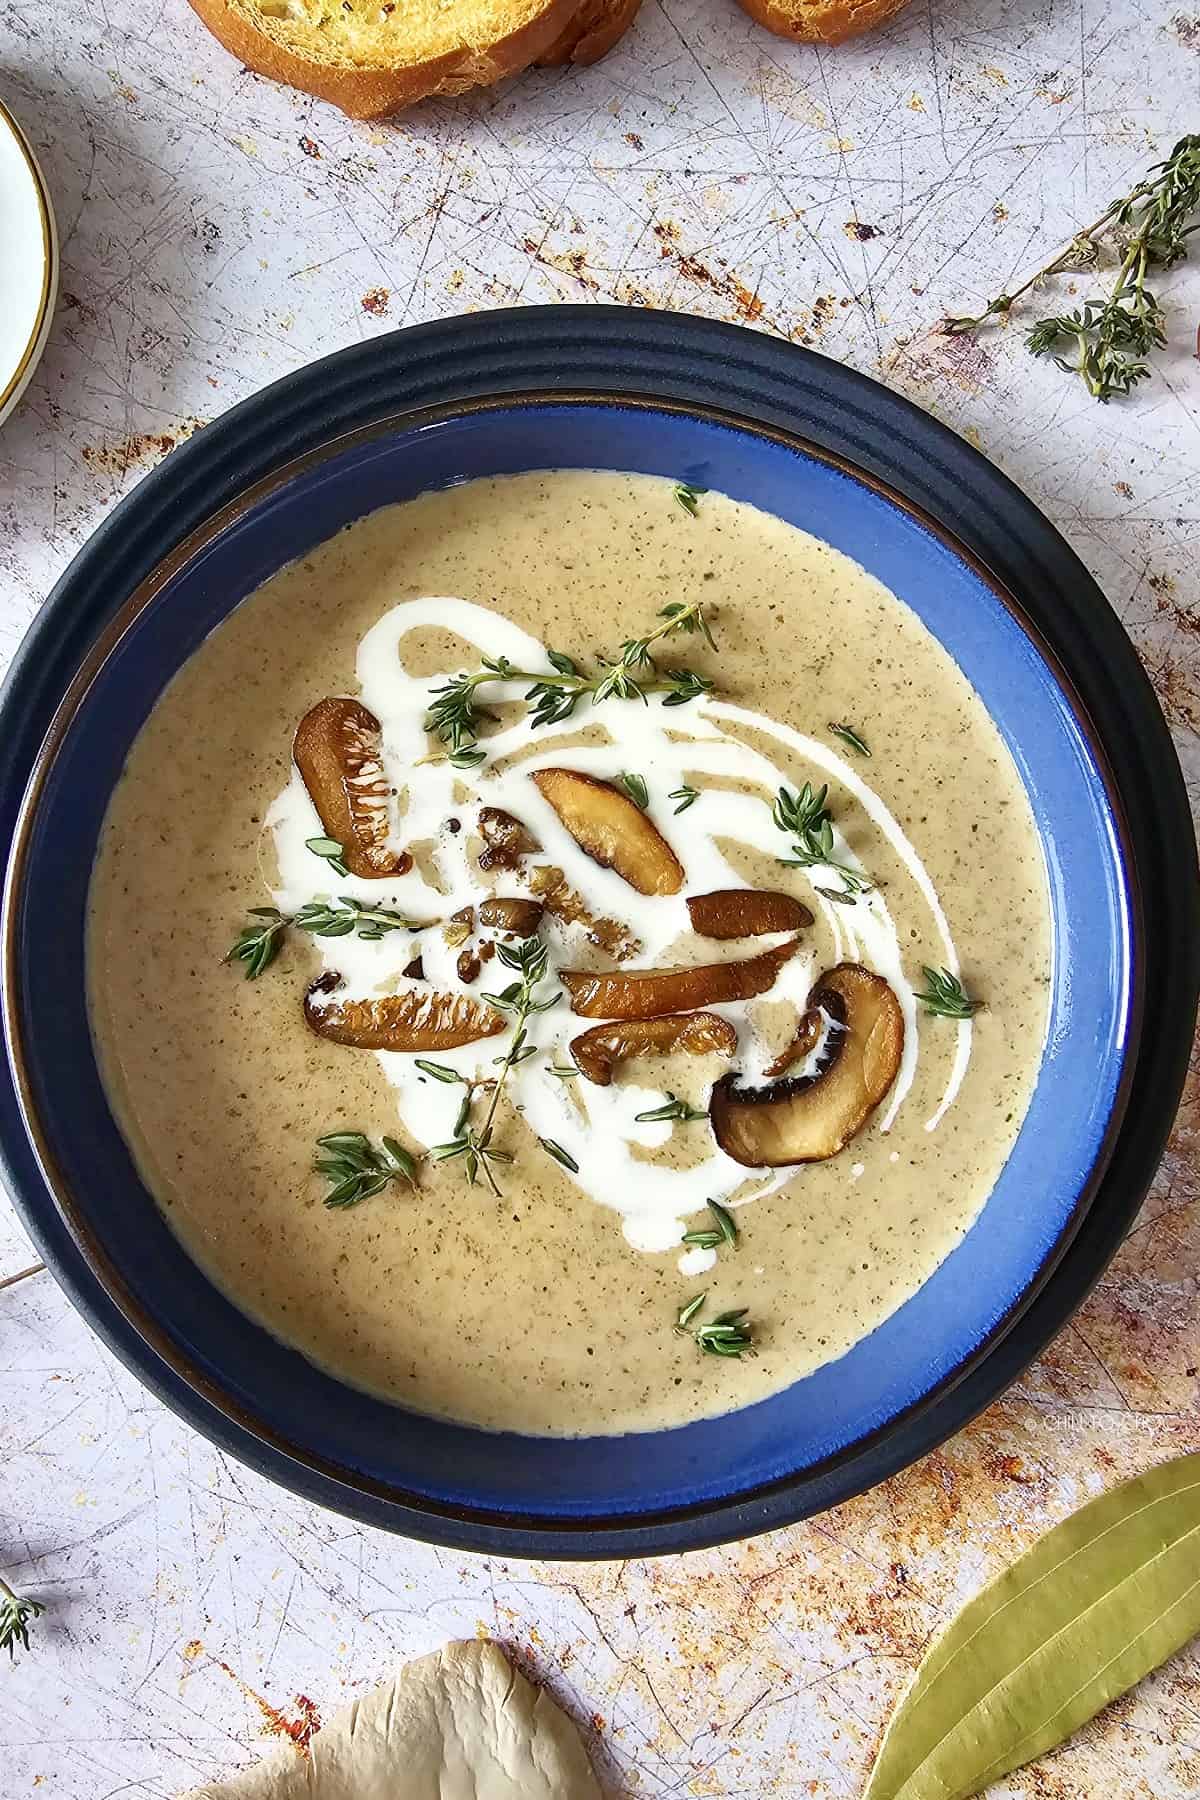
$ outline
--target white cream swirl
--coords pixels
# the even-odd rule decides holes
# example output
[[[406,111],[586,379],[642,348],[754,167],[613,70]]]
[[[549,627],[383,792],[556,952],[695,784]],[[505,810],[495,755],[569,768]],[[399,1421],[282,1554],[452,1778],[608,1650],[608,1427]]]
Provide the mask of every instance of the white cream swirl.
[[[744,708],[707,696],[678,709],[615,699],[554,725],[534,727],[527,716],[487,737],[488,761],[464,772],[430,756],[424,720],[438,678],[415,677],[404,668],[403,640],[420,628],[452,633],[485,655],[527,670],[548,667],[545,646],[491,609],[456,596],[411,599],[390,609],[361,640],[356,665],[362,701],[381,722],[386,769],[397,791],[396,842],[426,847],[437,885],[424,879],[420,855],[410,873],[385,883],[347,878],[336,891],[422,917],[444,917],[492,892],[467,849],[480,805],[501,807],[526,823],[594,912],[627,921],[642,944],[629,969],[670,962],[690,930],[684,897],[645,897],[583,854],[529,779],[531,770],[563,761],[560,739],[603,731],[605,739],[570,746],[570,767],[612,780],[628,769],[644,773],[651,789],[650,817],[685,856],[689,892],[745,885],[718,846],[723,839],[777,857],[782,843],[766,798],[797,779],[834,780],[850,792],[904,867],[931,914],[949,970],[959,966],[944,912],[922,861],[895,818],[857,771],[824,743]],[[786,1169],[755,1177],[710,1142],[709,1154],[688,1168],[672,1168],[635,1154],[664,1144],[672,1126],[633,1118],[664,1100],[663,1090],[625,1081],[607,1088],[548,1077],[544,1055],[511,1070],[509,1092],[533,1135],[559,1142],[580,1167],[571,1179],[593,1200],[619,1212],[628,1242],[644,1251],[663,1251],[679,1244],[687,1220],[712,1198],[737,1205],[779,1188],[794,1174]],[[880,1128],[889,1129],[912,1086],[920,1048],[913,988],[905,977],[899,932],[878,888],[848,907],[831,903],[815,890],[833,879],[814,868],[811,904],[823,912],[839,958],[863,961],[893,985],[906,1019],[905,1053]],[[279,858],[275,905],[291,913],[329,886],[304,843],[322,828],[296,770],[266,816]],[[353,996],[370,997],[398,989],[415,949],[407,933],[394,932],[376,941],[315,939],[327,968],[337,968]],[[380,1051],[377,1058],[397,1092],[399,1114],[411,1138],[428,1147],[448,1138],[454,1109],[407,1055]],[[531,1022],[531,1038],[561,1064],[578,1023],[563,1000]],[[488,1079],[505,1040],[493,1038],[437,1056],[470,1080]],[[457,987],[454,950],[433,930],[420,939],[425,978],[436,986]],[[815,975],[812,956],[802,951],[785,964],[769,997],[803,1005]],[[761,1076],[768,1055],[739,1007],[717,1006],[740,1030],[738,1066],[750,1081]],[[943,1096],[925,1129],[935,1128],[960,1087],[970,1055],[971,1022],[959,1021],[954,1061]],[[689,779],[701,781],[703,798],[677,827],[667,795]],[[553,961],[569,963],[572,932],[546,920]],[[486,692],[491,703],[520,697],[528,684],[496,682]],[[712,1252],[688,1251],[680,1266],[693,1274],[712,1261]],[[742,739],[744,732],[779,748],[787,768]],[[835,853],[841,861],[857,862],[834,825]],[[743,787],[703,786],[703,776]]]

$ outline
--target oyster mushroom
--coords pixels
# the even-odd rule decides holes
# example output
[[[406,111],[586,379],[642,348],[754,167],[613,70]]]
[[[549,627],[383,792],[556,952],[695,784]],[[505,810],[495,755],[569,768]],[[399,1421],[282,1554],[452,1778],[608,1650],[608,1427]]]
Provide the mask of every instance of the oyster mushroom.
[[[800,939],[794,938],[779,946],[749,958],[676,969],[655,969],[595,974],[579,971],[559,971],[574,1013],[593,1018],[625,1020],[648,1020],[664,1014],[675,1014],[714,1004],[742,1000],[765,993],[772,986],[783,964],[800,949]]]
[[[618,1021],[597,1025],[571,1041],[569,1049],[581,1073],[596,1085],[610,1085],[615,1065],[628,1058],[681,1052],[694,1055],[715,1053],[730,1057],[736,1049],[737,1033],[730,1021],[710,1012],[695,1012],[640,1020]]]
[[[305,1020],[312,1031],[326,1040],[356,1048],[405,1052],[445,1051],[498,1034],[507,1028],[501,1013],[471,996],[428,989],[411,989],[369,1000],[337,1000],[332,997],[343,982],[340,974],[329,970],[310,985],[304,999]]]
[[[602,866],[611,868],[643,895],[671,895],[680,892],[685,872],[673,851],[645,813],[613,784],[584,773],[562,768],[544,768],[533,772],[532,779],[567,830],[587,855]]]
[[[783,892],[736,888],[718,890],[686,898],[686,903],[692,928],[698,935],[724,940],[802,929],[813,924],[813,913],[800,902]]]
[[[409,853],[392,849],[387,842],[390,825],[390,788],[381,758],[381,729],[378,719],[357,700],[327,697],[309,710],[298,726],[293,743],[294,760],[321,820],[325,833],[342,846],[342,861],[354,877],[387,878],[403,874],[413,865]]]
[[[822,1011],[839,1029],[828,1031],[828,1057],[815,1076],[784,1079],[768,1087],[738,1089],[735,1076],[724,1077],[715,1085],[710,1102],[710,1121],[720,1148],[745,1167],[776,1167],[828,1159],[837,1153],[855,1136],[892,1085],[899,1068],[904,1042],[904,1023],[899,1004],[888,983],[860,965],[845,962],[824,973],[808,997],[809,1011]]]

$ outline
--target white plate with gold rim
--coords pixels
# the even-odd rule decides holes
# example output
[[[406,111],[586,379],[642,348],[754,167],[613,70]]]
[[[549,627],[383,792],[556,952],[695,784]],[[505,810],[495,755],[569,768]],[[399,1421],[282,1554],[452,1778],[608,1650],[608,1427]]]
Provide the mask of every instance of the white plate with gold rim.
[[[58,283],[58,248],[53,212],[46,183],[27,139],[7,107],[0,101],[0,282],[0,423],[18,402],[39,361],[49,333]]]

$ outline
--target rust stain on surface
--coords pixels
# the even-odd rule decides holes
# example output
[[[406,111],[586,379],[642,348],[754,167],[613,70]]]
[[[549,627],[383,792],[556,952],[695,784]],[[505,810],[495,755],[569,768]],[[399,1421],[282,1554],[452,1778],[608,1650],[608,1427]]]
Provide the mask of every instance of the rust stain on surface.
[[[136,467],[150,467],[160,461],[178,444],[193,435],[206,422],[198,418],[191,418],[182,422],[169,432],[131,434],[122,438],[105,439],[98,445],[84,445],[81,450],[82,461],[92,470],[120,478]]]
[[[671,259],[681,274],[696,285],[732,302],[737,317],[747,323],[765,322],[780,331],[779,325],[764,316],[763,302],[757,292],[752,291],[721,263],[716,270],[711,269],[696,256],[683,251],[678,245],[679,231],[670,221],[657,221],[652,229],[660,244],[660,254],[665,259]]]
[[[982,1465],[986,1473],[996,1481],[1008,1481],[1023,1486],[1036,1486],[1040,1478],[1037,1473],[1029,1470],[1018,1455],[987,1449],[983,1454]]]
[[[522,241],[522,248],[541,266],[569,276],[588,292],[597,293],[601,291],[600,283],[587,268],[586,252],[581,249],[558,253],[551,252],[531,238],[527,237]]]
[[[311,1738],[321,1729],[322,1721],[317,1707],[308,1696],[298,1693],[292,1698],[296,1716],[290,1717],[275,1706],[243,1680],[229,1664],[220,1657],[210,1655],[210,1660],[227,1675],[244,1694],[259,1708],[265,1721],[264,1732],[268,1735],[286,1738],[294,1745],[301,1756],[308,1757]]]
[[[377,317],[385,316],[390,302],[390,289],[383,287],[376,287],[366,292],[361,299],[361,306],[363,311]]]

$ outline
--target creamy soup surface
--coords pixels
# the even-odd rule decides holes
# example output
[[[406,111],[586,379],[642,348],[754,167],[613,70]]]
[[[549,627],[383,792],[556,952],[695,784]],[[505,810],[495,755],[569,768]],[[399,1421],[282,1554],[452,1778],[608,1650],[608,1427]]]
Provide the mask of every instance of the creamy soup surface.
[[[268,581],[207,640],[161,697],[137,739],[113,797],[92,881],[89,958],[92,1023],[115,1113],[149,1188],[187,1250],[244,1311],[342,1379],[422,1410],[492,1427],[560,1435],[682,1424],[757,1400],[845,1352],[911,1296],[960,1240],[980,1210],[1018,1133],[1044,1045],[1051,955],[1045,869],[1030,808],[1009,755],[970,685],[905,604],[820,539],[714,493],[687,500],[658,478],[554,471],[468,484],[369,515]],[[626,971],[737,961],[800,938],[766,994],[708,1007],[736,1029],[736,1051],[625,1060],[605,1087],[574,1071],[570,1042],[592,1024],[559,999],[527,1022],[532,1053],[508,1069],[495,1110],[493,1187],[433,1149],[483,1121],[512,1030],[423,1058],[328,1041],[305,1026],[304,992],[324,972],[340,1000],[421,990],[496,994],[516,979],[474,915],[467,937],[442,922],[494,894],[527,896],[532,872],[555,867],[591,914],[623,928]],[[904,1016],[904,1053],[887,1094],[840,1154],[797,1167],[745,1167],[718,1147],[704,1109],[720,1076],[761,1087],[823,970],[858,962],[888,982]],[[491,657],[540,673],[552,649],[588,673],[698,599],[713,635],[677,632],[651,648],[660,670],[695,670],[714,686],[679,706],[614,697],[545,726],[532,723],[527,680],[480,684],[479,764],[455,769],[424,722],[433,689]],[[413,868],[389,879],[342,878],[306,843],[327,834],[290,754],[298,722],[325,696],[357,697],[381,723],[392,843],[412,851]],[[583,852],[530,776],[551,765],[646,789],[647,813],[684,868],[680,893],[643,895]],[[431,926],[330,937],[291,927],[257,980],[222,958],[255,907],[299,908],[344,896]],[[416,1175],[346,1208],[327,1208],[316,1137],[333,1131],[392,1137],[416,1159]],[[781,891],[812,910],[802,931],[718,941],[691,930],[685,897],[729,887]],[[776,791],[828,788],[832,866],[785,866],[796,840],[772,818]],[[539,929],[550,962],[538,999],[562,994],[554,971],[617,966],[582,926],[546,916]],[[540,847],[512,869],[479,870],[481,805],[516,816]],[[982,1008],[968,1021],[926,1011],[924,967],[955,970]],[[744,1307],[742,1355],[706,1354],[695,1326]],[[713,1199],[736,1221],[737,1244],[681,1241],[714,1228]],[[821,1075],[832,1039],[826,1038],[791,1075]],[[677,1101],[687,1117],[638,1120]],[[703,1293],[705,1302],[679,1332],[679,1311]],[[830,729],[849,725],[871,755]],[[469,957],[492,945],[476,976]]]

